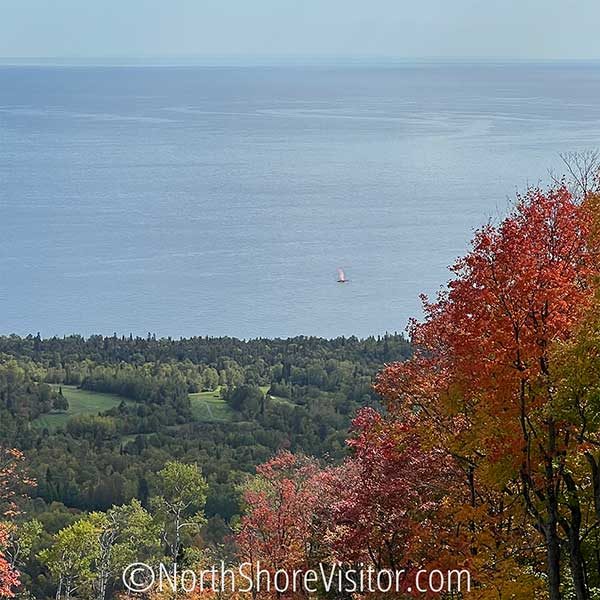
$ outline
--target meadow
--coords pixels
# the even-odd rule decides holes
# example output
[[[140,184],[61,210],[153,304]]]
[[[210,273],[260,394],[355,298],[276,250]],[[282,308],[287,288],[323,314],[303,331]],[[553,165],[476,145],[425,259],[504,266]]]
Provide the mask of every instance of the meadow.
[[[189,394],[192,414],[195,420],[204,422],[223,421],[227,421],[231,420],[233,413],[221,395],[220,387],[213,391],[206,391]]]
[[[69,409],[65,411],[54,411],[40,417],[33,422],[35,426],[54,431],[65,426],[69,419],[76,416],[96,416],[118,406],[123,400],[130,405],[131,401],[115,394],[90,391],[67,385],[62,385],[62,390],[69,403]],[[189,394],[192,413],[194,420],[201,422],[223,422],[230,421],[234,414],[221,395],[221,388],[210,391],[206,391]],[[289,400],[269,395],[270,399],[290,404]],[[261,386],[261,391],[266,394],[270,386]]]
[[[69,407],[67,411],[55,411],[44,415],[34,420],[33,425],[53,431],[65,426],[69,419],[76,416],[95,416],[118,406],[122,401],[129,402],[118,395],[106,393],[93,392],[82,389],[75,386],[62,385],[62,391],[69,403]]]

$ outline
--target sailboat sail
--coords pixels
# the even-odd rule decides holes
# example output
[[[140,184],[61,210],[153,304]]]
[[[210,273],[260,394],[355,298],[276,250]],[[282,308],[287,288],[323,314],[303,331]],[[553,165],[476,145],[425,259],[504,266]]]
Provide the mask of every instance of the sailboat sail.
[[[338,275],[338,282],[346,282],[346,278],[343,269],[339,268],[337,269]]]

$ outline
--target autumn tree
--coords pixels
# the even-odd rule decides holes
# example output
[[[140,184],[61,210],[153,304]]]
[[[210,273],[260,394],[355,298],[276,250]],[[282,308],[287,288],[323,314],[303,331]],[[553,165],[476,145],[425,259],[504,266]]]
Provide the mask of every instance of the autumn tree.
[[[318,464],[313,459],[283,451],[266,463],[258,467],[256,477],[249,482],[244,492],[245,513],[239,524],[236,540],[242,561],[255,565],[260,561],[261,567],[273,573],[279,570],[288,571],[312,569],[319,560],[324,531],[318,525],[319,507],[328,501],[322,494],[323,489],[318,480],[321,474]],[[263,593],[263,597],[271,597],[269,593]]]
[[[16,516],[20,511],[20,506],[22,502],[26,497],[27,489],[35,485],[35,481],[28,475],[25,463],[25,456],[21,451],[13,448],[6,448],[0,447],[0,515],[9,518]]]
[[[4,523],[4,527],[6,532],[5,545],[5,554],[12,568],[21,568],[27,561],[31,557],[31,553],[43,530],[43,524],[35,518],[30,520],[22,520]]]
[[[8,532],[5,524],[0,523],[0,598],[10,598],[14,597],[15,591],[20,582],[19,575],[16,569],[11,566],[4,553],[8,540]]]
[[[565,470],[566,499],[571,519],[567,520],[560,514],[559,521],[569,541],[571,561],[580,561],[583,565],[578,576],[590,588],[600,589],[600,539],[598,533],[600,522],[600,270],[600,196],[589,193],[583,206],[590,216],[589,247],[589,257],[595,267],[590,283],[593,293],[592,301],[586,306],[582,317],[570,338],[554,345],[552,352],[552,375],[555,386],[555,409],[560,419],[572,427],[574,451],[566,457]]]
[[[412,339],[418,352],[408,363],[388,365],[376,386],[394,412],[418,414],[423,426],[457,458],[470,488],[470,506],[488,513],[496,510],[489,505],[490,490],[497,506],[518,508],[509,521],[524,517],[540,535],[545,547],[548,590],[551,600],[561,599],[561,549],[566,547],[578,600],[589,598],[580,548],[581,524],[572,502],[574,482],[567,469],[577,435],[573,423],[564,420],[558,409],[552,359],[553,346],[570,339],[593,295],[590,281],[596,270],[589,247],[590,213],[586,206],[575,202],[565,187],[546,191],[533,190],[518,201],[512,213],[497,226],[490,224],[476,234],[471,251],[453,267],[453,279],[434,303],[425,302],[425,322],[412,326]]]
[[[27,487],[34,485],[34,481],[27,475],[24,463],[25,459],[23,453],[15,449],[0,448],[0,597],[12,597],[20,581],[19,574],[17,570],[17,556],[15,552],[15,518],[19,515],[21,502],[24,500]]]
[[[331,501],[326,511],[328,528],[326,539],[331,560],[350,565],[371,565],[377,570],[390,569],[395,572],[404,571],[406,587],[410,587],[410,581],[416,570],[426,565],[430,568],[443,564],[448,555],[448,541],[455,542],[452,511],[448,509],[448,502],[459,490],[452,490],[454,485],[464,485],[457,476],[457,466],[453,458],[443,449],[431,443],[427,449],[412,418],[401,420],[384,417],[372,409],[363,409],[353,421],[353,435],[348,442],[354,454],[339,467],[330,469],[324,473],[322,479],[329,488]],[[459,566],[453,556],[453,567]]]

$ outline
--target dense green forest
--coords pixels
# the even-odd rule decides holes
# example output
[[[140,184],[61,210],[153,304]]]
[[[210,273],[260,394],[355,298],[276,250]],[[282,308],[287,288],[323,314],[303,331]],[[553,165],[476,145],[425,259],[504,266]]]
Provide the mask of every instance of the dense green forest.
[[[354,338],[323,339],[304,336],[285,340],[214,338],[167,339],[104,336],[51,338],[0,336],[0,447],[16,448],[24,453],[28,474],[35,482],[21,513],[42,526],[21,572],[28,588],[39,598],[54,596],[54,585],[39,557],[54,534],[77,521],[83,512],[104,511],[138,500],[145,509],[161,487],[159,472],[171,461],[197,465],[207,483],[202,543],[226,553],[230,527],[240,513],[240,486],[255,467],[285,449],[335,461],[345,457],[348,425],[361,406],[381,407],[372,387],[374,377],[384,364],[409,358],[411,345],[398,334],[361,340]]]

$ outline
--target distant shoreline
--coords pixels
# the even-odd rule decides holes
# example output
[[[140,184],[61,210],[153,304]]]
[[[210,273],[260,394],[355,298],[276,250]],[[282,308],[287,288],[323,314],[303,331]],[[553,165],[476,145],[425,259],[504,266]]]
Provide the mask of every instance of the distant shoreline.
[[[146,340],[154,343],[169,342],[175,343],[200,341],[207,342],[216,342],[228,340],[234,343],[249,344],[268,341],[275,342],[284,342],[288,343],[296,341],[319,340],[326,342],[334,342],[344,340],[354,340],[360,342],[381,338],[408,338],[403,331],[387,331],[382,333],[374,333],[367,336],[349,335],[342,335],[331,337],[316,335],[308,335],[278,336],[272,337],[260,336],[244,338],[226,335],[209,335],[169,336],[163,335],[159,336],[151,332],[147,335],[138,335],[117,333],[108,335],[100,334],[83,335],[74,333],[59,335],[53,335],[46,337],[31,333],[23,335],[15,333],[0,333],[0,348],[4,342],[12,339],[19,340],[34,339],[38,338],[42,343],[57,340],[79,339],[86,343],[94,339],[108,340],[112,339],[123,340]]]
[[[58,57],[0,57],[0,67],[118,68],[270,68],[396,68],[416,66],[422,67],[446,65],[461,66],[486,66],[521,65],[526,66],[539,65],[586,65],[600,63],[600,58],[554,58],[550,59],[532,58],[504,58],[500,57],[472,58],[425,57],[417,58],[377,57],[311,57],[307,56],[269,57],[216,57],[92,57],[80,58]]]

